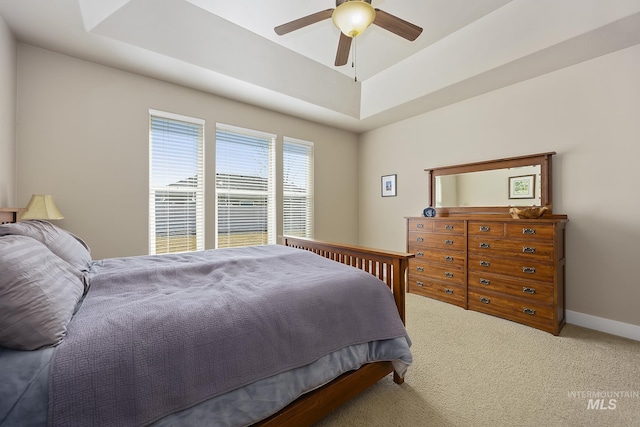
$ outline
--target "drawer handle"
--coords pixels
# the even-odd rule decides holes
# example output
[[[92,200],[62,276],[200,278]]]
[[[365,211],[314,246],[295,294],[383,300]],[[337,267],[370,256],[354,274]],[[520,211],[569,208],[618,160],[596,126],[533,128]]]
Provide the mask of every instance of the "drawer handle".
[[[448,245],[453,245],[454,241],[453,243],[453,240],[445,240],[445,244]]]
[[[452,295],[454,293],[453,290],[449,289],[445,289],[445,293],[448,293],[446,294]]]
[[[482,232],[489,232],[490,230],[490,226],[480,226],[479,231]]]
[[[419,236],[416,240],[418,241],[416,242],[423,242],[424,240],[424,238],[420,237]]]
[[[481,297],[480,299],[480,303],[481,302],[485,304],[489,304],[490,303],[490,299],[485,297]]]
[[[424,268],[421,266],[419,266],[416,268],[418,272],[424,272]]]
[[[536,229],[532,228],[523,228],[523,234],[531,235],[535,235],[536,233]]]
[[[532,267],[523,267],[522,271],[524,272],[522,273],[535,274],[536,272],[536,268]]]
[[[535,315],[536,311],[534,309],[526,308],[527,307],[523,308],[523,312],[526,314],[531,315]]]
[[[486,261],[480,261],[480,266],[487,267],[491,266],[490,265],[490,262]]]
[[[417,251],[416,256],[421,257],[425,256],[424,255],[424,253],[422,252],[418,252]]]
[[[531,254],[536,253],[536,248],[534,247],[523,247],[522,251],[523,253],[527,253]]]
[[[420,281],[417,281],[416,284],[417,286],[422,287],[424,286],[424,283]]]
[[[536,294],[536,292],[535,288],[525,287],[524,286],[522,290],[524,293],[531,294]]]
[[[417,226],[415,227],[420,228],[424,228],[424,224],[420,223],[419,223],[415,225]]]
[[[454,260],[455,259],[451,256],[445,256],[445,261],[449,262],[453,262]]]
[[[451,225],[448,224],[443,227],[447,230],[452,230],[455,228],[453,227],[455,226]]]
[[[490,280],[488,279],[484,279],[482,278],[479,280],[480,284],[485,285],[490,285]]]
[[[454,276],[454,274],[450,272],[445,272],[445,277],[449,278],[453,278]]]
[[[479,247],[485,249],[490,248],[490,244],[488,243],[480,243]]]

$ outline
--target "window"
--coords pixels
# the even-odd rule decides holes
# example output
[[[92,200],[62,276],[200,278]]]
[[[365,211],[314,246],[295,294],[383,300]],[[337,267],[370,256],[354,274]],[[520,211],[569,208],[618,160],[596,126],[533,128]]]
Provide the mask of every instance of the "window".
[[[223,125],[218,125],[216,131],[216,248],[268,244],[275,244],[275,135]]]
[[[150,130],[149,221],[150,225],[149,234],[150,254],[204,250],[204,180],[203,159],[204,155],[203,120],[150,110]]]
[[[285,138],[283,144],[283,230],[285,235],[313,238],[313,143]]]

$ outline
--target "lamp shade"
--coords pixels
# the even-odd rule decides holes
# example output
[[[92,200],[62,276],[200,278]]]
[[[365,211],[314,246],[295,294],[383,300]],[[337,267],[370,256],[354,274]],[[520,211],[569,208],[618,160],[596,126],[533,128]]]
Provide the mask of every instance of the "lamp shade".
[[[32,195],[32,196],[26,208],[27,210],[22,215],[21,220],[32,219],[56,220],[65,218],[63,216],[56,206],[51,195]]]
[[[353,38],[362,33],[375,19],[376,13],[374,8],[368,3],[363,0],[350,0],[341,4],[333,11],[332,18],[333,23],[346,35]]]

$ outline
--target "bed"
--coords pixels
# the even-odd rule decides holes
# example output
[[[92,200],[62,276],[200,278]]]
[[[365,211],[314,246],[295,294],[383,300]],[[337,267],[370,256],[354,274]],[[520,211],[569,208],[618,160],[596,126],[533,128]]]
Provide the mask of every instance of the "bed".
[[[0,419],[0,426],[28,425],[226,425],[309,426],[390,373],[399,384],[411,362],[410,341],[404,328],[405,274],[410,254],[388,252],[285,236],[281,245],[212,250],[191,253],[92,260],[83,239],[41,220],[0,225],[0,276],[5,283],[12,274],[30,283],[44,280],[53,288],[29,302],[42,317],[43,304],[61,305],[44,319],[16,321],[15,307],[6,307],[16,297],[0,283]],[[44,322],[48,330],[25,334],[25,328],[37,329]],[[17,304],[25,304],[21,295]]]

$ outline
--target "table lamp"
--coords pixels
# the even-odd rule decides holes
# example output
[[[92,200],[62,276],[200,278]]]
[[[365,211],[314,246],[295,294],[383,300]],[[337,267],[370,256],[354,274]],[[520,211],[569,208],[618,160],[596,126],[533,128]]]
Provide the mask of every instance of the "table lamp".
[[[27,210],[21,216],[21,220],[33,219],[54,220],[63,219],[64,217],[56,206],[51,195],[32,195],[32,196],[26,208]]]

